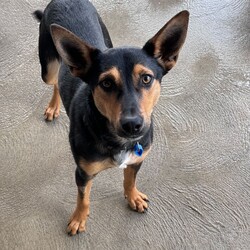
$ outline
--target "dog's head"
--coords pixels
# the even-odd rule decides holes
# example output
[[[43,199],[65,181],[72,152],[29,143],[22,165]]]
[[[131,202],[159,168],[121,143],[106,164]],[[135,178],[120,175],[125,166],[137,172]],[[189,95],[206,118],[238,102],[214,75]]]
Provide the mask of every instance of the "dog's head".
[[[91,87],[94,101],[97,108],[101,114],[107,118],[111,126],[121,138],[140,138],[149,127],[151,122],[151,115],[160,95],[161,83],[162,78],[176,63],[179,52],[186,38],[189,15],[188,11],[182,11],[165,24],[162,29],[141,48],[128,47],[112,48],[105,51],[101,51],[91,46],[64,28],[55,24],[51,25],[51,33],[57,50],[65,64],[68,65],[73,75],[82,79]]]

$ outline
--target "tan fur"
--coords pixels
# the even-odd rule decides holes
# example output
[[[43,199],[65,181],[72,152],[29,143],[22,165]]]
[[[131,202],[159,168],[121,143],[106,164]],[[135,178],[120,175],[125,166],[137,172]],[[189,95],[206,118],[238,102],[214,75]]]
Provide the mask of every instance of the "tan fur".
[[[141,75],[146,74],[148,74],[154,76],[153,72],[151,70],[144,66],[140,64],[136,64],[133,69],[133,74],[132,72],[133,77],[133,81],[136,88],[138,83],[138,82]]]
[[[125,169],[124,170],[124,194],[126,199],[127,199],[130,206],[133,210],[137,210],[139,212],[144,212],[148,207],[148,205],[146,201],[148,200],[148,197],[144,194],[138,191],[136,187],[136,182],[135,184],[136,177],[135,168],[134,170],[133,166],[129,166]]]
[[[144,150],[143,154],[139,157],[137,157],[135,161],[134,160],[133,164],[137,165],[144,161],[144,160],[150,151],[151,149],[151,147],[149,148],[145,150]]]
[[[147,89],[142,89],[142,95],[140,103],[140,107],[141,113],[147,123],[150,123],[152,111],[158,100],[159,99],[161,87],[159,81],[155,80],[152,84],[151,88]],[[133,70],[133,74],[134,84],[137,85],[140,76],[144,74],[148,74],[154,76],[153,72],[151,70],[144,66],[140,64],[136,64]]]
[[[89,180],[84,190],[84,192],[83,194],[81,190],[78,190],[77,203],[76,209],[70,219],[70,221],[67,230],[71,235],[75,235],[77,232],[77,231],[81,232],[85,231],[85,226],[87,218],[89,215],[90,193],[92,184],[92,180]]]
[[[136,174],[135,170],[132,166],[138,166],[138,164],[142,162],[148,154],[151,148],[150,148],[145,151],[141,157],[138,157],[138,161],[124,169],[124,184],[123,182],[124,188],[124,195],[125,197],[128,201],[130,207],[134,210],[136,210],[141,213],[145,211],[148,207],[148,205],[146,201],[148,201],[148,199],[147,195],[143,194],[144,193],[139,192],[136,186]]]
[[[108,158],[102,161],[95,162],[91,162],[91,163],[82,158],[81,158],[79,162],[79,164],[82,170],[84,170],[87,174],[87,175],[91,176],[95,175],[104,170],[112,167],[116,166],[114,162],[110,159]]]
[[[116,93],[107,93],[99,86],[97,86],[94,90],[93,95],[95,103],[95,104],[97,108],[103,116],[105,116],[114,127],[116,129],[117,127],[118,129],[121,112],[121,105],[119,101],[117,101],[117,98]],[[100,81],[104,80],[107,76],[112,77],[117,85],[121,84],[121,79],[120,74],[117,68],[114,67],[109,70],[105,72],[100,75],[99,80]]]
[[[88,176],[92,176],[97,174],[102,171],[109,168],[116,167],[117,165],[117,163],[110,158],[106,158],[106,159],[102,161],[90,162],[87,161],[83,158],[81,158],[79,162],[79,164],[82,170],[84,170]],[[134,164],[138,165],[140,163],[144,160],[150,151],[151,147],[145,150],[144,151],[141,157],[136,157],[132,164]]]
[[[151,117],[152,112],[154,107],[158,101],[160,94],[161,87],[159,81],[155,80],[154,79],[154,83],[153,83],[151,88],[149,89],[143,89],[142,92],[142,96],[140,104],[140,109],[142,114],[144,118],[147,123],[150,123]]]
[[[117,67],[113,67],[107,71],[102,73],[103,74],[100,74],[99,78],[99,82],[100,82],[105,79],[105,78],[110,77],[115,80],[116,85],[119,85],[117,86],[121,85],[121,77],[119,71]]]
[[[44,76],[43,77],[44,82],[48,84],[55,85],[59,84],[58,83],[58,75],[60,66],[60,62],[59,64],[58,60],[54,60],[50,62],[49,62],[47,66],[47,74]]]
[[[53,95],[50,102],[49,102],[48,106],[45,111],[44,115],[46,120],[51,121],[59,116],[60,110],[60,97],[59,90],[57,84],[54,85],[54,90]]]

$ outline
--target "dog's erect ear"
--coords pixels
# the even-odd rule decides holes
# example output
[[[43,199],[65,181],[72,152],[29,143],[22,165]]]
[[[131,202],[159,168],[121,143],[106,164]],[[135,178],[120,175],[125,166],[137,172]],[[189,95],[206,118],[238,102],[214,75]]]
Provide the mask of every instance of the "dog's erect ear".
[[[157,59],[160,64],[165,69],[165,73],[171,69],[176,63],[180,49],[184,43],[186,37],[188,25],[189,17],[189,11],[182,11],[175,16],[162,27],[157,34],[146,43],[143,48],[149,55]]]
[[[99,51],[85,42],[68,30],[57,24],[52,24],[50,27],[53,40],[57,51],[66,65],[68,65],[72,74],[73,75],[79,77],[84,77],[92,65],[93,57],[94,52]]]

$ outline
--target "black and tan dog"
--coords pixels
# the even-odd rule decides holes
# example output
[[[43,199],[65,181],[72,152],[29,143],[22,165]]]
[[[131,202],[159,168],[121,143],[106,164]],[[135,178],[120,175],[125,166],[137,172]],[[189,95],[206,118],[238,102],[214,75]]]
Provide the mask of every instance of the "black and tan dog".
[[[142,48],[132,47],[125,47],[113,48],[107,29],[92,4],[87,0],[53,0],[44,11],[37,11],[33,13],[40,22],[39,53],[42,72],[42,78],[46,83],[54,85],[54,94],[45,113],[46,119],[51,120],[59,115],[60,101],[60,95],[70,120],[70,131],[69,138],[73,155],[77,166],[76,171],[76,182],[78,189],[77,205],[68,225],[67,231],[71,236],[79,232],[85,231],[85,225],[89,211],[89,199],[92,179],[101,171],[114,166],[119,166],[124,169],[124,193],[131,208],[143,213],[148,207],[147,196],[137,190],[135,182],[137,173],[143,161],[150,150],[153,138],[152,111],[160,96],[161,82],[162,77],[175,65],[180,50],[185,40],[187,31],[189,14],[187,11],[182,11],[174,17],[152,38]]]

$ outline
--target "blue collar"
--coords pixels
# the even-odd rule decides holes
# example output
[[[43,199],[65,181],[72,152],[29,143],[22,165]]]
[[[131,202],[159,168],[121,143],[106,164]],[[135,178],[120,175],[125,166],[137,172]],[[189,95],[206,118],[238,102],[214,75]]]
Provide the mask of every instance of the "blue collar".
[[[144,149],[143,151],[143,148],[141,144],[138,143],[140,142],[137,142],[134,147],[134,152],[137,156],[141,157],[143,153]]]

